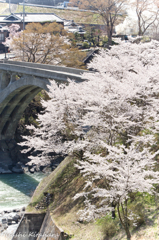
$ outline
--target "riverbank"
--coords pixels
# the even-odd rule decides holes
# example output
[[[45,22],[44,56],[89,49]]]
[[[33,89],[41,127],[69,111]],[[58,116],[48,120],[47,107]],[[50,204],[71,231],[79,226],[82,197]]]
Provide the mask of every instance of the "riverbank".
[[[80,216],[76,213],[84,207],[84,203],[83,199],[76,199],[74,202],[73,198],[76,194],[82,191],[85,179],[75,167],[76,159],[70,156],[64,159],[64,160],[48,177],[43,179],[40,183],[36,189],[34,193],[31,201],[26,210],[27,212],[32,213],[41,213],[45,212],[49,209],[51,215],[54,221],[63,231],[69,235],[70,239],[75,240],[96,240],[109,239],[114,240],[118,239],[122,240],[126,240],[126,236],[124,230],[121,225],[118,216],[113,220],[110,215],[104,216],[103,217],[88,223],[85,221],[81,221]],[[152,240],[159,239],[159,199],[154,196],[145,195],[144,197],[139,195],[137,200],[134,202],[136,210],[138,215],[136,221],[136,226],[131,225],[132,240],[140,240],[147,239]]]
[[[0,174],[20,173],[24,173],[31,172],[29,173],[40,172],[47,173],[51,172],[60,164],[63,159],[60,155],[56,155],[49,161],[44,160],[39,162],[33,161],[35,162],[31,161],[30,160],[27,154],[23,154],[21,153],[22,147],[18,145],[16,141],[13,139],[9,139],[11,140],[0,140]]]
[[[23,207],[20,209],[16,208],[18,209],[9,210],[5,210],[1,212],[0,213],[0,239],[4,238],[9,239],[13,236],[19,224],[19,223],[23,216],[25,212],[25,207]]]
[[[47,174],[41,173],[33,173],[35,174],[28,173],[20,174],[15,173],[11,174],[0,174],[0,240],[11,240],[14,234],[17,229],[20,222],[25,212],[25,208],[29,203],[34,192],[39,183]]]
[[[29,203],[34,192],[36,188],[40,182],[47,174],[41,173],[37,173],[33,174],[29,173],[25,174],[19,174],[13,173],[15,174],[1,174],[0,177],[0,211],[2,212],[7,211],[11,211],[14,209],[20,209],[27,206]]]

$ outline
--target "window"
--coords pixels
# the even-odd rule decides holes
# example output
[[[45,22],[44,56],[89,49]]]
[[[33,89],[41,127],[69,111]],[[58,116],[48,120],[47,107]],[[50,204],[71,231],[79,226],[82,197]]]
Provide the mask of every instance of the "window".
[[[2,33],[0,33],[0,41],[4,41],[4,34]]]

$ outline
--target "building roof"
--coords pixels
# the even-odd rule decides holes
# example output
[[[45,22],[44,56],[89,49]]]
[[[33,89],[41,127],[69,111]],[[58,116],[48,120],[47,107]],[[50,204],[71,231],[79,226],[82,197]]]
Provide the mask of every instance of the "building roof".
[[[0,32],[8,31],[8,27],[5,25],[1,25],[0,23]]]
[[[80,26],[73,21],[75,20],[65,20],[64,22],[64,26],[65,30],[71,33],[85,34],[86,33],[82,26]]]
[[[63,23],[64,21],[63,19],[52,13],[25,13],[25,21],[26,23],[35,22],[52,22],[57,21],[55,22]],[[0,23],[16,23],[23,22],[23,13],[19,13],[13,14],[13,13],[11,14],[6,16],[2,15],[0,15]]]
[[[74,20],[65,20],[64,22],[64,26],[68,27],[73,26],[77,26],[79,25],[75,23]]]
[[[82,29],[81,30],[79,26],[78,28],[69,28],[65,30],[71,33],[85,34],[87,32]]]

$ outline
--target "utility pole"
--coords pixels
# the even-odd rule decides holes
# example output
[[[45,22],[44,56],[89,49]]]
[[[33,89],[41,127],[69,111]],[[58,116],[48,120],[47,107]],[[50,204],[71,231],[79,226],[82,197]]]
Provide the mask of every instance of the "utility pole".
[[[24,60],[24,36],[25,22],[25,11],[24,0],[23,1],[23,62]]]
[[[24,0],[23,1],[23,32],[25,28],[25,9]]]
[[[6,45],[5,48],[5,61],[7,59],[6,52]]]
[[[10,2],[10,0],[9,1],[9,10],[11,14]]]

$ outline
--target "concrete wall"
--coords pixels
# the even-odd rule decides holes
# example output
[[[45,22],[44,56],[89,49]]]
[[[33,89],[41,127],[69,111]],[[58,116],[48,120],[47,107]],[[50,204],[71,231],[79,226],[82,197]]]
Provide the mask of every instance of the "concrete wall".
[[[45,213],[41,214],[32,214],[26,213],[22,219],[16,232],[12,240],[64,240],[65,238],[63,230],[57,227],[52,218],[49,212],[50,211],[48,211],[45,216]]]
[[[13,61],[7,60],[3,60],[5,61],[0,61],[0,63],[3,63],[13,65],[25,67],[30,67],[34,69],[41,69],[45,70],[44,69],[52,71],[62,72],[67,73],[75,74],[79,75],[87,72],[89,71],[73,68],[69,67],[65,67],[54,65],[44,64],[28,62]]]
[[[7,61],[4,63],[3,64],[0,60],[0,70],[3,70],[9,72],[13,72],[21,74],[25,74],[42,78],[46,79],[54,79],[54,80],[62,82],[62,81],[67,82],[67,78],[77,80],[78,82],[83,81],[81,78],[81,74],[87,71],[66,67],[61,67],[50,65],[45,64],[27,63],[21,62]]]
[[[38,240],[64,240],[65,238],[64,239],[64,234],[63,230],[57,227],[52,218],[49,212],[47,212],[47,213],[44,220],[40,230],[39,235],[37,239]]]
[[[32,214],[26,213],[22,219],[16,232],[15,231],[15,236],[11,239],[14,240],[35,240],[37,239],[37,235],[39,232],[43,221],[45,216],[45,213],[41,214]]]
[[[48,5],[53,6],[58,4],[56,3],[63,2],[62,0],[28,0],[27,3],[41,5]],[[13,3],[17,4],[22,2],[22,0],[11,0],[11,3]],[[6,0],[7,3],[9,3],[9,0]]]

